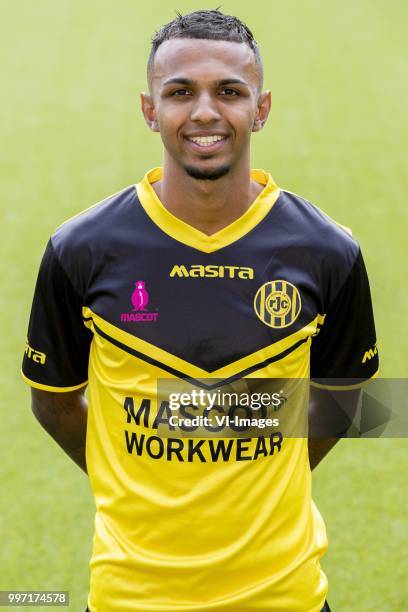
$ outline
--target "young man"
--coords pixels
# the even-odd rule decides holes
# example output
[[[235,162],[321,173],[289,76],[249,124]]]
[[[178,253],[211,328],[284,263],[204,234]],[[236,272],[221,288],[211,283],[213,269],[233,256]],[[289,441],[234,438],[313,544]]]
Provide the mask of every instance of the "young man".
[[[271,93],[262,91],[262,62],[252,34],[239,20],[216,11],[199,11],[174,20],[155,35],[148,65],[149,93],[141,95],[143,115],[150,129],[160,133],[164,147],[164,166],[148,172],[142,181],[101,202],[58,228],[49,242],[39,271],[22,373],[32,388],[34,414],[59,444],[89,475],[96,502],[95,533],[88,604],[90,612],[179,611],[286,611],[317,612],[329,609],[326,603],[327,581],[318,564],[327,546],[324,524],[311,499],[311,470],[336,442],[301,438],[233,439],[190,437],[172,432],[161,438],[158,427],[169,422],[169,403],[157,401],[156,380],[191,381],[208,389],[208,377],[231,385],[244,379],[305,378],[369,379],[377,371],[377,355],[363,361],[364,352],[376,344],[368,281],[357,242],[349,234],[303,198],[279,189],[267,172],[250,169],[250,136],[264,127],[271,107]],[[310,420],[312,430],[319,426],[319,401],[315,402]],[[89,384],[89,404],[82,393]]]

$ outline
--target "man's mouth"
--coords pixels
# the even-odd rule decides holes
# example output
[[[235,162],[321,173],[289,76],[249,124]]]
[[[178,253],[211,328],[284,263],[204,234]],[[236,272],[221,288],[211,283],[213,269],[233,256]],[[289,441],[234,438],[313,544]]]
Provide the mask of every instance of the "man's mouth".
[[[208,147],[226,138],[225,136],[215,135],[211,135],[207,136],[204,136],[188,137],[188,141],[189,140],[202,147]]]

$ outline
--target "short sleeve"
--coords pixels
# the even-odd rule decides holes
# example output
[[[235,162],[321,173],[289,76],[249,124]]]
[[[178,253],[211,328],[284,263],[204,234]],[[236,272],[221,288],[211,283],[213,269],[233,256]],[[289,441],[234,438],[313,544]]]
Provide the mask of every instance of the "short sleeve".
[[[84,326],[82,316],[82,300],[74,288],[61,265],[50,241],[49,241],[41,263],[36,285],[31,312],[22,370],[23,377],[31,386],[50,391],[71,391],[86,385],[90,344],[92,339],[92,332]]]
[[[311,351],[311,366],[310,375],[313,381],[328,387],[332,381],[334,385],[347,386],[357,385],[374,376],[378,371],[379,364],[374,320],[370,289],[366,270],[360,250],[350,271],[340,289],[325,314],[324,322],[319,332],[312,342]]]

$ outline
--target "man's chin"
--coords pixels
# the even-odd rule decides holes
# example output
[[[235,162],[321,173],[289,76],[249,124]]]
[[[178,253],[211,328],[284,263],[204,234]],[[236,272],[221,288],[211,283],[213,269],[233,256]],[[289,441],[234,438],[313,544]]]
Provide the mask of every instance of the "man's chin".
[[[223,165],[216,168],[200,168],[192,165],[188,165],[184,167],[188,175],[197,180],[208,180],[213,181],[223,177],[230,171],[230,165]]]

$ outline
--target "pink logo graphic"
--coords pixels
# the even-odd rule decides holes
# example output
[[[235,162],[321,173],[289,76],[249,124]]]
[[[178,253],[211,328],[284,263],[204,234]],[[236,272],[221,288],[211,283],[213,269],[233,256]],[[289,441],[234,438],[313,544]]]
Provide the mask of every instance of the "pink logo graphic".
[[[149,298],[149,294],[147,292],[145,288],[145,282],[140,280],[135,283],[135,289],[132,294],[131,298],[133,306],[133,311],[146,310],[145,306],[147,306]]]
[[[135,287],[130,298],[134,309],[129,313],[121,313],[120,318],[121,322],[157,322],[158,316],[157,308],[155,311],[148,311],[147,308],[149,301],[149,294],[145,287],[145,281],[139,280],[135,283]]]

